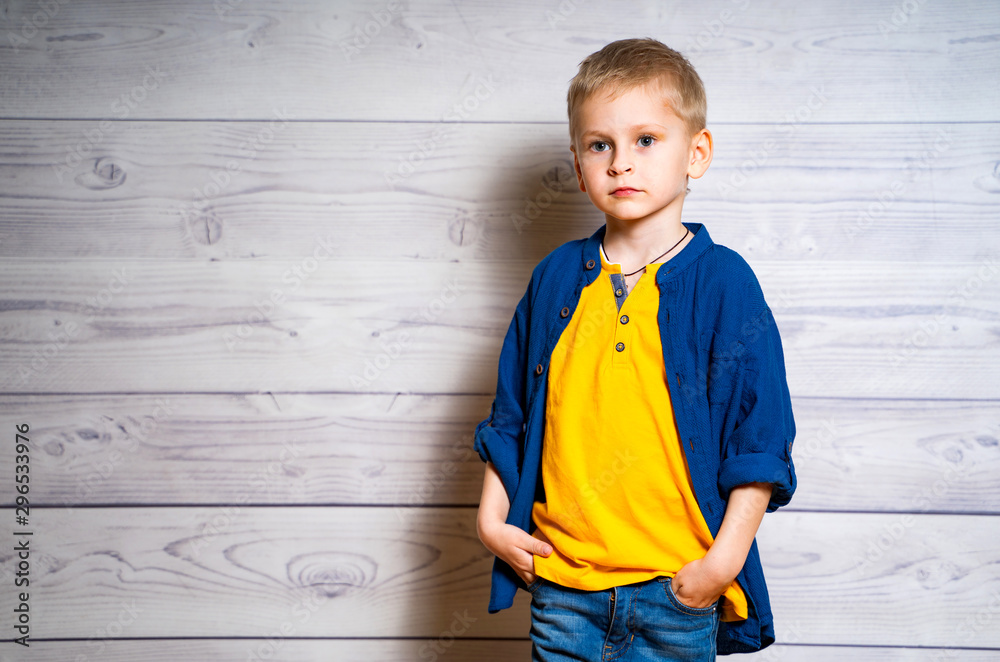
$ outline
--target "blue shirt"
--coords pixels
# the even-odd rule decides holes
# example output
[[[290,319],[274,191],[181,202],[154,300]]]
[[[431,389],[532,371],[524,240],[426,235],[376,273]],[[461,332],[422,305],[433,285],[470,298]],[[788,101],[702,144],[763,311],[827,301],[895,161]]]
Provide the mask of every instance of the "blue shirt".
[[[768,513],[788,503],[797,485],[791,455],[795,430],[779,332],[753,270],[737,252],[713,242],[703,224],[683,223],[695,235],[681,251],[657,270],[655,282],[659,290],[658,320],[671,402],[699,506],[714,538],[720,529],[730,489],[747,482],[773,483]],[[575,309],[583,289],[601,274],[599,248],[607,229],[604,224],[588,238],[567,242],[548,254],[533,270],[527,289],[517,305],[500,352],[496,393],[489,416],[476,425],[474,446],[482,459],[495,465],[511,502],[506,522],[532,534],[535,525],[530,517],[533,502],[546,500],[540,476],[549,356]],[[718,624],[717,653],[755,652],[775,641],[767,589],[755,539],[737,579],[748,597],[748,619]],[[527,586],[507,563],[495,556],[488,613],[511,607],[517,589]]]

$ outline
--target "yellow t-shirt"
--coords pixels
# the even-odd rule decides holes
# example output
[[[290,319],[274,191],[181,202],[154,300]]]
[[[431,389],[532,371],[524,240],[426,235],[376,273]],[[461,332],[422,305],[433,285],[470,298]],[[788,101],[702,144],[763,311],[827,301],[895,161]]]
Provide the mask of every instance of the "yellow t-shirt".
[[[620,264],[609,262],[601,246],[601,275],[583,289],[577,308],[552,353],[549,368],[542,461],[542,478],[547,501],[533,503],[532,519],[555,549],[548,557],[534,556],[535,573],[558,584],[585,590],[600,590],[663,576],[673,576],[686,562],[703,557],[714,540],[696,501],[684,453],[681,449],[671,404],[657,318],[659,294],[654,275],[663,263],[650,264],[630,292],[625,291]],[[747,618],[747,600],[735,579],[720,600],[721,619],[729,621]]]

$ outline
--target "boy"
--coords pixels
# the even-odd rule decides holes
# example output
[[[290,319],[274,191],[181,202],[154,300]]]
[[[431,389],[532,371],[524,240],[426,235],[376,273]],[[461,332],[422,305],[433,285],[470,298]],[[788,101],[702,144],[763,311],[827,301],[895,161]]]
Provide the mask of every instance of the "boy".
[[[475,448],[487,464],[477,526],[482,543],[495,555],[489,613],[510,607],[518,586],[531,592],[533,660],[712,660],[719,654],[760,650],[774,641],[773,621],[755,537],[762,515],[788,503],[797,484],[790,453],[795,432],[779,334],[752,269],[736,252],[712,242],[704,225],[680,221],[688,179],[702,176],[712,160],[712,136],[705,126],[706,104],[701,79],[683,56],[651,38],[616,41],[586,58],[569,86],[568,105],[571,145],[579,185],[607,220],[590,238],[567,242],[547,255],[535,268],[502,344],[496,394],[489,416],[475,427]]]

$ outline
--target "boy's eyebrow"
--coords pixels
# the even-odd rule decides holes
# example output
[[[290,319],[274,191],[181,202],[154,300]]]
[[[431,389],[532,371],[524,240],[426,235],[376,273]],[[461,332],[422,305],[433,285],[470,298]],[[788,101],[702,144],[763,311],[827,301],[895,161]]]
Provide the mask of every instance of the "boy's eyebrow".
[[[666,127],[657,123],[648,123],[644,124],[640,124],[625,128],[627,132],[631,132],[652,127],[656,127],[662,130],[667,131]],[[583,132],[582,136],[587,136],[592,134],[597,135],[604,135],[604,131],[597,129],[589,129]]]

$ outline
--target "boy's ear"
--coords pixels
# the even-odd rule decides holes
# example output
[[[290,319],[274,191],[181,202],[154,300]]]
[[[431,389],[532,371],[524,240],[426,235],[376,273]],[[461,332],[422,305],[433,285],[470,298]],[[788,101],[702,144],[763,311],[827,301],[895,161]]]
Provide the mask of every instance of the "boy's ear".
[[[575,147],[572,143],[570,149],[574,156],[574,167],[578,181],[578,184],[580,191],[586,193],[586,189],[581,169]]]
[[[700,178],[707,170],[712,160],[713,154],[713,136],[706,127],[691,137],[691,150],[690,148],[691,160],[687,174],[693,178]]]

